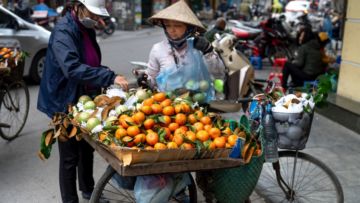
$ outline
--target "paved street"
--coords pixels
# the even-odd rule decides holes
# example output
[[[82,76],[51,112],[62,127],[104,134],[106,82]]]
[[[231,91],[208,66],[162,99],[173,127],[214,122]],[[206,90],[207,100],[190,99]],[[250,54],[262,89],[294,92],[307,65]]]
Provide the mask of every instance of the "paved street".
[[[30,94],[31,100],[29,117],[20,137],[11,142],[0,139],[0,203],[50,203],[61,202],[58,181],[58,151],[57,144],[53,145],[53,150],[50,158],[44,162],[37,157],[37,152],[39,147],[41,132],[47,129],[49,120],[45,115],[36,110],[38,88],[37,84],[30,86]],[[360,156],[360,135],[351,131],[336,123],[320,115],[315,114],[311,132],[307,147],[304,151],[318,158],[327,164],[336,174],[340,180],[344,191],[346,203],[355,203],[360,202]],[[130,74],[131,68],[129,61],[135,60],[140,61],[146,61],[152,44],[159,41],[164,37],[160,29],[147,29],[133,32],[117,32],[112,36],[106,39],[100,38],[99,39],[103,55],[103,64],[108,66],[120,73],[125,75],[131,80],[133,79]],[[99,178],[104,171],[107,165],[105,161],[96,154],[94,172],[95,182]],[[256,71],[256,78],[266,78],[270,68],[264,68],[264,70]],[[256,195],[252,195],[253,202],[263,203],[264,201]]]

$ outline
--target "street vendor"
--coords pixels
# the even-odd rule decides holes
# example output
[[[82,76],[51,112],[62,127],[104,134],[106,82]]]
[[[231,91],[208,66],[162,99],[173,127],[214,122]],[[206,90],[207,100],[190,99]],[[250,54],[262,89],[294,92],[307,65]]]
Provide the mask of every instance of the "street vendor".
[[[225,80],[225,67],[217,53],[213,49],[210,43],[205,37],[195,36],[198,32],[205,32],[206,30],[185,2],[186,1],[181,0],[151,17],[150,22],[163,28],[166,39],[152,46],[149,56],[148,67],[146,71],[148,78],[153,86],[157,86],[162,91],[170,91],[178,86],[178,80],[182,80],[191,79],[185,77],[193,77],[187,75],[186,71],[191,71],[191,75],[200,74],[206,74],[210,73],[210,80],[219,79]],[[196,67],[194,63],[201,65],[204,64],[206,70]],[[196,59],[190,59],[193,55]],[[176,77],[171,77],[176,75]]]
[[[161,91],[172,91],[182,87],[187,80],[192,79],[197,82],[196,78],[202,76],[201,80],[207,80],[210,84],[212,79],[217,78],[225,78],[225,68],[219,56],[214,52],[210,42],[203,37],[194,36],[196,32],[205,32],[206,30],[188,6],[185,1],[181,0],[176,3],[159,12],[150,18],[150,22],[163,28],[165,33],[166,39],[154,45],[150,52],[147,70],[145,72],[148,79],[152,86],[156,86]],[[190,173],[181,173],[179,174],[166,174],[150,176],[138,176],[135,183],[134,190],[136,201],[140,203],[151,202],[157,203],[166,202],[172,197],[182,196],[181,193],[187,185],[191,184]],[[118,174],[113,177],[119,181]]]
[[[101,54],[99,46],[97,42],[94,28],[101,16],[109,16],[105,6],[105,0],[92,0],[90,1],[81,0],[72,2],[63,10],[63,16],[52,31],[48,46],[45,62],[43,77],[41,81],[38,99],[37,108],[51,118],[58,112],[62,112],[67,113],[67,106],[70,104],[75,104],[81,95],[95,96],[101,93],[101,88],[115,84],[120,85],[125,91],[128,87],[128,83],[125,77],[118,75],[107,67],[101,65]],[[73,203],[79,202],[76,184],[76,178],[78,173],[79,188],[84,199],[90,199],[94,187],[93,168],[94,149],[84,140],[77,141],[75,136],[64,142],[58,141],[60,160],[59,175],[60,189],[62,202]]]

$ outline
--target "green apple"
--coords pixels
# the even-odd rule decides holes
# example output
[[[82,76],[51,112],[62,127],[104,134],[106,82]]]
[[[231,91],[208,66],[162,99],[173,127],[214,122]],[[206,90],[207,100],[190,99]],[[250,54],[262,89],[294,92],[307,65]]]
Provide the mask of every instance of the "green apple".
[[[91,100],[90,101],[86,101],[84,104],[84,109],[87,110],[95,110],[96,106],[95,102]]]
[[[203,93],[198,93],[194,94],[192,98],[194,102],[203,103],[205,100],[205,94]]]
[[[92,99],[87,95],[83,95],[79,97],[78,102],[83,104],[87,102],[87,101],[91,101]]]
[[[214,82],[214,87],[217,92],[223,92],[224,90],[224,84],[223,80],[219,79],[216,79]]]
[[[90,114],[91,113],[85,112],[81,112],[78,114],[77,121],[81,123],[82,122],[87,122],[88,118],[89,120]]]
[[[95,127],[101,123],[99,119],[95,117],[91,117],[93,118],[89,118],[86,124],[86,129],[90,131]]]
[[[116,107],[115,110],[118,115],[123,113],[123,112],[128,110],[128,107],[124,105],[120,105]]]
[[[202,92],[206,92],[209,88],[210,86],[209,82],[205,80],[201,80],[199,84],[199,87]]]

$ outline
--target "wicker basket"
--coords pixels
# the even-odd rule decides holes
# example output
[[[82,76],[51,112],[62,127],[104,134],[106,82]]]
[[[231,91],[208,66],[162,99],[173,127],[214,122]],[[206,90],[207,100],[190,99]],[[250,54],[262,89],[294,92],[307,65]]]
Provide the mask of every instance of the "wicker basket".
[[[265,160],[264,157],[264,152],[259,156],[254,156],[248,164],[240,166],[235,168],[221,169],[205,172],[201,172],[197,173],[197,182],[199,186],[202,190],[207,202],[213,202],[216,198],[216,202],[233,203],[240,203],[245,201],[250,196],[254,189],[260,176],[263,164]],[[262,138],[261,141],[262,149],[264,149],[264,142]]]
[[[24,62],[22,59],[17,65],[13,64],[8,64],[11,65],[8,69],[9,71],[2,73],[1,74],[2,79],[3,83],[9,84],[15,81],[19,81],[22,80],[23,76],[24,68]]]

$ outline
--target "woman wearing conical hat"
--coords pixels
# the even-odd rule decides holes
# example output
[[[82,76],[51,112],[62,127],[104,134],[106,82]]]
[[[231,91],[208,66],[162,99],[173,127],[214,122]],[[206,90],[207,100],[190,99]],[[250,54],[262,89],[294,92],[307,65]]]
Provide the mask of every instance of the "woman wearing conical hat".
[[[180,87],[179,83],[189,80],[187,71],[191,72],[192,75],[196,74],[200,71],[193,68],[194,64],[205,64],[205,71],[204,68],[200,68],[203,75],[209,74],[209,80],[225,78],[225,67],[216,52],[214,52],[210,42],[203,37],[193,37],[198,32],[205,32],[206,30],[196,16],[188,6],[185,1],[181,0],[154,15],[149,20],[150,22],[163,28],[165,33],[166,39],[152,46],[149,56],[148,67],[146,73],[153,85],[157,85],[160,90],[165,91],[170,91]],[[171,72],[174,74],[166,74]],[[204,78],[208,78],[206,75]],[[178,73],[180,70],[181,74]]]

